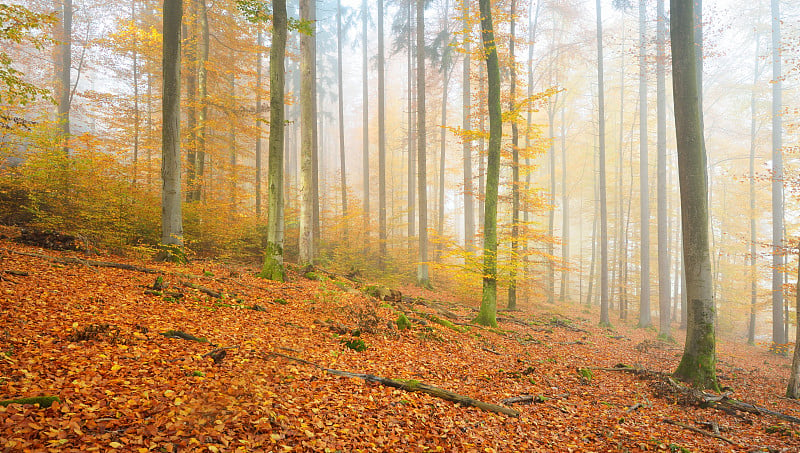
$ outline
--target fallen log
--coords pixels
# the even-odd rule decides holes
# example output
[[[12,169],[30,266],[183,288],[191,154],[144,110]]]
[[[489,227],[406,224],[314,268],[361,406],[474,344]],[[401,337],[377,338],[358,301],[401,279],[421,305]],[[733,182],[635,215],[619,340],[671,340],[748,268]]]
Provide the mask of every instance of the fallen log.
[[[736,446],[742,446],[736,442],[721,435],[694,427],[671,419],[666,418],[662,420],[666,423],[675,425],[691,431],[696,433],[715,438]]]
[[[356,378],[390,387],[399,389],[410,392],[420,392],[465,406],[474,407],[487,411],[514,417],[518,417],[520,413],[514,409],[478,400],[437,387],[424,383],[412,380],[403,380],[380,377],[370,374],[356,373],[326,368],[309,361],[283,354],[273,352],[268,356],[276,356],[310,365],[323,370],[330,374],[343,377]]]
[[[14,399],[4,400],[0,401],[0,406],[6,407],[11,404],[18,404],[29,405],[38,404],[42,408],[49,408],[53,402],[60,402],[59,397],[55,396],[41,396],[39,397],[31,397]]]
[[[212,297],[217,298],[223,298],[222,293],[216,291],[187,281],[181,281],[180,284],[186,287],[192,288],[202,292]]]

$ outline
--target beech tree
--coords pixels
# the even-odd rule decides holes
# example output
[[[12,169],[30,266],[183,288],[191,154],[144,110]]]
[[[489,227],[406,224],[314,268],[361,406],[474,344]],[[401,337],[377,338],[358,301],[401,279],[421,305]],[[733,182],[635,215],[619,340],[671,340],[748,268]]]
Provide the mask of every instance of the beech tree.
[[[603,71],[603,44],[602,40],[603,34],[602,27],[601,0],[596,0],[596,15],[598,59],[597,69],[598,73],[598,119],[599,129],[598,133],[599,139],[599,183],[600,225],[600,289],[601,311],[600,324],[606,326],[610,325],[609,310],[608,281],[607,206],[605,160],[605,117]]]
[[[72,0],[61,0],[60,19],[55,28],[55,40],[58,44],[54,62],[57,78],[55,91],[57,104],[57,121],[64,153],[69,154],[70,116],[71,92],[71,68],[72,62],[71,55],[73,7]]]
[[[784,277],[782,269],[784,262],[783,237],[784,232],[783,205],[784,192],[782,148],[782,89],[781,54],[780,45],[781,35],[780,4],[779,0],[771,0],[772,44],[772,180],[772,296],[773,347],[775,351],[783,350],[779,347],[789,342],[785,335],[783,311],[783,291]]]
[[[680,378],[691,383],[700,389],[719,390],[716,374],[715,314],[709,246],[707,179],[705,151],[699,99],[694,33],[694,0],[671,0],[671,27],[670,31],[672,55],[673,81],[673,92],[678,159],[682,222],[684,263],[688,304],[687,332],[683,356],[675,374]]]
[[[285,272],[283,264],[284,230],[284,196],[283,192],[284,140],[284,98],[285,76],[284,64],[287,35],[287,13],[285,0],[272,0],[272,18],[273,26],[272,41],[270,51],[270,123],[268,171],[269,175],[268,196],[267,240],[264,263],[261,276],[272,280],[285,281]]]
[[[164,0],[163,27],[163,48],[162,61],[163,81],[162,114],[162,205],[161,213],[162,227],[161,244],[183,246],[183,233],[181,207],[181,168],[180,139],[180,79],[181,57],[180,52],[181,40],[182,0]]]
[[[417,268],[417,285],[430,288],[430,281],[428,263],[427,206],[426,138],[425,83],[425,49],[424,18],[425,0],[416,0],[416,34],[417,64],[417,149],[418,171],[417,178],[419,202],[419,262]]]
[[[489,115],[489,140],[486,182],[484,224],[483,271],[483,290],[480,311],[474,322],[480,325],[497,327],[496,313],[497,309],[497,209],[499,178],[500,158],[502,135],[502,123],[500,99],[500,79],[499,64],[493,27],[490,0],[479,0],[479,7],[481,18],[482,41],[485,52],[487,73],[488,91],[487,103]]]
[[[300,18],[311,25],[311,33],[301,35],[301,88],[300,92],[301,128],[301,181],[300,188],[301,194],[299,228],[299,259],[301,264],[312,264],[315,254],[315,242],[313,236],[314,214],[314,173],[313,169],[314,149],[316,145],[315,129],[316,117],[314,113],[315,100],[313,86],[315,82],[313,68],[316,64],[313,52],[313,44],[316,25],[312,20],[315,0],[300,0]]]

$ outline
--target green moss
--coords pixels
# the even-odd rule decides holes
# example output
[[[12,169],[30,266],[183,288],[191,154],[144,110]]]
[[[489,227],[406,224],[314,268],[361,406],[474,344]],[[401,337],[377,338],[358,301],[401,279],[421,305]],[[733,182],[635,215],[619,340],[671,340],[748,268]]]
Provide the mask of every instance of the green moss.
[[[593,377],[593,373],[591,369],[585,368],[579,368],[577,373],[581,376],[581,380],[586,383],[588,383],[592,381]]]
[[[182,246],[173,244],[162,244],[157,247],[157,251],[155,259],[157,261],[169,262],[177,264],[183,264],[188,263],[188,258]]]
[[[282,305],[287,305],[289,304],[285,299],[279,298],[277,298],[273,300],[273,302]]]
[[[181,331],[177,330],[169,330],[160,334],[168,338],[175,338],[202,343],[210,343],[206,338],[199,338]]]
[[[38,404],[42,408],[49,408],[53,402],[60,402],[60,399],[56,396],[41,396],[39,397],[33,397],[14,399],[4,400],[0,401],[0,406],[6,407],[11,404],[18,404],[29,405]]]
[[[347,347],[357,352],[362,352],[366,350],[367,346],[363,340],[359,338],[356,338],[348,340],[342,339],[341,342]]]
[[[271,242],[266,247],[264,263],[261,272],[257,275],[261,278],[282,282],[286,281],[286,272],[284,268],[283,257],[283,248]]]
[[[314,281],[322,281],[323,277],[317,273],[312,271],[311,272],[307,272],[304,274],[304,278]]]
[[[406,316],[405,314],[401,313],[398,317],[396,321],[397,326],[399,330],[404,330],[411,329],[412,326],[410,321]]]
[[[213,272],[205,270],[204,269],[203,274],[204,276],[208,277],[212,277],[214,276]]]
[[[407,380],[399,379],[398,380],[402,382],[406,385],[408,389],[413,390],[417,389],[419,386],[421,382],[417,380],[411,379]]]
[[[433,315],[423,315],[432,322],[448,328],[454,330],[458,332],[465,332],[469,329],[465,328],[460,327],[462,326],[457,326],[451,322]]]

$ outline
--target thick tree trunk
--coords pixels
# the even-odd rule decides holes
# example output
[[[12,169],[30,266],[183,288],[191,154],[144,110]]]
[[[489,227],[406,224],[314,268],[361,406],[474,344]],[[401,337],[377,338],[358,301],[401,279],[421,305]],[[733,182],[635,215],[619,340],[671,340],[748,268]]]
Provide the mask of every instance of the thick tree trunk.
[[[789,398],[800,399],[800,266],[798,269],[798,277],[796,289],[796,304],[795,308],[796,318],[796,334],[794,351],[789,380],[788,382],[786,396]],[[798,256],[800,257],[800,252]]]
[[[485,199],[483,265],[483,285],[482,300],[479,314],[474,322],[481,325],[497,327],[496,313],[497,303],[497,209],[501,144],[502,138],[502,123],[500,99],[500,78],[498,57],[495,41],[490,4],[490,0],[479,0],[483,46],[487,56],[486,62],[488,85],[488,97],[487,102],[490,124],[487,175]]]
[[[270,280],[285,281],[285,274],[283,257],[284,237],[284,119],[284,93],[285,81],[284,64],[287,35],[287,13],[285,0],[273,0],[272,5],[273,34],[270,50],[270,118],[269,151],[268,169],[269,173],[268,190],[267,244],[265,252],[265,258],[261,276]]]
[[[773,347],[777,350],[788,341],[785,335],[783,313],[783,274],[782,270],[784,262],[783,237],[783,201],[784,195],[782,153],[782,78],[780,42],[781,38],[780,0],[771,0],[772,34],[772,180],[772,239],[773,245],[772,278],[773,341]]]
[[[596,0],[597,45],[598,49],[598,89],[599,155],[600,227],[600,246],[601,250],[600,257],[600,282],[601,314],[600,324],[606,326],[610,325],[609,311],[608,280],[607,208],[605,158],[605,113],[604,98],[603,65],[602,23],[601,0]]]
[[[639,110],[640,184],[640,239],[641,243],[640,264],[641,273],[640,280],[640,309],[638,327],[648,327],[652,324],[650,304],[650,245],[649,232],[650,224],[648,175],[649,171],[648,158],[648,143],[647,80],[646,51],[646,21],[645,0],[639,0]]]
[[[419,202],[419,262],[417,268],[417,285],[430,288],[430,280],[428,266],[427,207],[426,136],[425,75],[425,55],[424,14],[425,0],[417,0],[416,14],[417,82],[417,143],[418,177],[417,175]]]
[[[701,389],[719,389],[716,377],[715,322],[709,242],[706,164],[696,70],[695,45],[693,33],[694,23],[693,0],[671,0],[671,42],[673,61],[673,89],[681,199],[684,263],[688,302],[687,334],[683,356],[675,375]]]
[[[163,28],[164,36],[162,67],[163,74],[162,123],[162,229],[161,243],[165,245],[183,246],[181,204],[180,114],[180,60],[182,0],[164,0]]]

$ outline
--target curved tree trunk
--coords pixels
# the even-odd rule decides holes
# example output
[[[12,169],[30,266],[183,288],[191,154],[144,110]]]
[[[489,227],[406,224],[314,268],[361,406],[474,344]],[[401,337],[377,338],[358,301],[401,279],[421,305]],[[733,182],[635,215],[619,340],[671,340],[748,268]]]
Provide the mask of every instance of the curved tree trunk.
[[[673,61],[673,90],[678,156],[682,219],[684,262],[688,303],[687,333],[683,356],[675,374],[680,378],[690,382],[698,388],[719,390],[716,375],[715,322],[710,255],[709,250],[708,207],[706,164],[697,79],[694,35],[694,9],[692,0],[671,0],[671,42]]]

